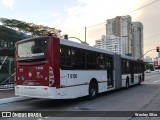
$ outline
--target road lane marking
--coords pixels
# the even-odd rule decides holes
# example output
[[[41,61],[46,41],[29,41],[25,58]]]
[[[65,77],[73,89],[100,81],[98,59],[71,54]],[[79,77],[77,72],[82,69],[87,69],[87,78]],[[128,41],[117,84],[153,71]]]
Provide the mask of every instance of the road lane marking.
[[[152,83],[160,82],[160,80],[156,80],[158,81],[153,81]]]

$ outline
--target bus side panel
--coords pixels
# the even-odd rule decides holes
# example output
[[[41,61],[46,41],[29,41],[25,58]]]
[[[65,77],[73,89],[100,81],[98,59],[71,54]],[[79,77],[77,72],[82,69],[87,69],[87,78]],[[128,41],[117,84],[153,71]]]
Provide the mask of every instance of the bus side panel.
[[[58,97],[61,98],[75,98],[84,96],[88,95],[89,85],[90,81],[94,78],[97,80],[98,84],[98,91],[99,93],[107,91],[107,74],[106,70],[99,70],[98,72],[94,70],[82,70],[84,71],[78,70],[61,70],[61,83],[60,81],[62,88],[56,89],[59,91],[63,88],[63,92],[64,92],[65,89],[64,88],[66,88],[66,91],[67,93],[58,92],[59,94]],[[62,95],[60,96],[59,96],[60,94]]]
[[[53,69],[54,80],[54,84],[50,85],[50,87],[54,87],[59,88],[60,86],[60,66],[59,53],[59,49],[60,51],[59,46],[59,38],[57,38],[50,36],[48,42],[48,53],[49,67],[51,67],[51,69]]]
[[[59,57],[60,53],[60,46],[59,48],[60,44],[59,46],[60,43],[59,38],[54,38],[53,41],[53,51],[52,49],[53,53],[53,65],[54,67],[53,68],[55,80],[55,84],[56,88],[60,88],[60,55]]]
[[[122,74],[122,87],[126,87],[126,81],[128,75],[129,78],[129,86],[131,83],[131,74]]]

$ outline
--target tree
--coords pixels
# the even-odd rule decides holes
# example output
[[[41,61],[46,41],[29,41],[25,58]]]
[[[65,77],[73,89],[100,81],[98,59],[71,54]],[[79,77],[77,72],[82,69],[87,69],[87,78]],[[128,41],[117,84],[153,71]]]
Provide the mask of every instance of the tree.
[[[2,23],[2,25],[13,29],[16,30],[17,30],[26,34],[32,35],[33,37],[38,36],[45,36],[51,34],[55,36],[56,37],[60,37],[60,33],[61,31],[51,27],[41,25],[37,25],[33,23],[28,23],[14,19],[0,18],[0,20]]]
[[[144,70],[151,69],[149,70],[154,71],[154,66],[151,64],[146,63],[145,66],[146,69]]]

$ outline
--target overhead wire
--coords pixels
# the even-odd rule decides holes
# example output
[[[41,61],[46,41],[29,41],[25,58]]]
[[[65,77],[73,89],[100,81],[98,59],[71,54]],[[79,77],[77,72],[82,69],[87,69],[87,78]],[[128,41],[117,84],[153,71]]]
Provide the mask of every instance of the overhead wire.
[[[126,15],[127,15],[134,12],[144,8],[151,5],[152,4],[158,2],[160,0],[156,0],[152,2],[145,5],[134,10],[130,12],[125,14]]]
[[[124,15],[127,15],[139,10],[149,6],[159,1],[160,0],[156,0],[154,1],[149,3],[134,10],[125,14]],[[107,23],[105,22],[103,22],[101,23],[96,24],[94,25],[86,27],[89,28],[101,25],[102,24]],[[122,15],[122,16],[123,16],[123,15]]]
[[[154,37],[160,35],[160,33],[156,33],[156,34],[150,36],[146,38],[144,38],[144,40]]]

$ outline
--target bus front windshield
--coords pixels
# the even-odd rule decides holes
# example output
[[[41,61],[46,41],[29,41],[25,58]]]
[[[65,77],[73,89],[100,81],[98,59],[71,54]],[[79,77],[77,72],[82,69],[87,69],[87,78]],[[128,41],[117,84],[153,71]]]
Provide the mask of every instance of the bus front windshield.
[[[30,58],[34,57],[33,58],[41,56],[44,56],[46,54],[47,44],[47,39],[45,38],[40,38],[38,39],[34,39],[22,42],[21,41],[18,45],[18,56],[20,59],[23,58]]]

